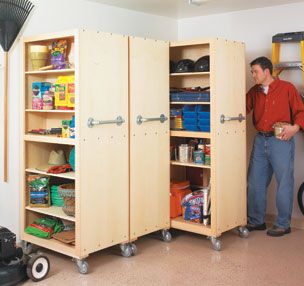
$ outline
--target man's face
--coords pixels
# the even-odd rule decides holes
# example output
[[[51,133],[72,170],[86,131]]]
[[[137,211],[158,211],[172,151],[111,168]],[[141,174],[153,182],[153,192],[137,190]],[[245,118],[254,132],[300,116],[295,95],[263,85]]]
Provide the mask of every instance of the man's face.
[[[261,65],[253,65],[251,68],[251,72],[254,80],[256,84],[263,84],[265,81],[267,77],[267,75],[268,69],[263,70],[260,66]]]

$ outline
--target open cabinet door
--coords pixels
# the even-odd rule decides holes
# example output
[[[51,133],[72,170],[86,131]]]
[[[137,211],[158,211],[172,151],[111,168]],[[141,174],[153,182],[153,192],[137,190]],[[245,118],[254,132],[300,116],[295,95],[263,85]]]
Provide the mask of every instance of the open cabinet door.
[[[213,230],[212,232],[218,235],[227,230],[246,224],[246,132],[246,123],[243,117],[246,116],[245,103],[245,47],[244,43],[238,43],[231,41],[221,40],[217,39],[212,42],[210,51],[211,55],[211,117],[212,123],[211,127],[212,131],[211,146],[211,163],[212,167],[211,180],[211,218]],[[216,97],[212,96],[216,93]]]
[[[170,161],[169,154],[169,42],[130,37],[129,40],[129,73],[130,127],[130,238],[131,240],[146,234],[162,229],[168,228],[170,223],[169,216]]]
[[[80,60],[79,69],[80,95],[79,108],[80,112],[79,135],[81,139],[78,148],[79,159],[78,163],[80,180],[79,191],[80,200],[77,205],[78,209],[82,213],[78,221],[81,232],[80,242],[82,255],[123,242],[128,241],[129,231],[129,198],[128,125],[128,37],[98,32],[80,32]]]

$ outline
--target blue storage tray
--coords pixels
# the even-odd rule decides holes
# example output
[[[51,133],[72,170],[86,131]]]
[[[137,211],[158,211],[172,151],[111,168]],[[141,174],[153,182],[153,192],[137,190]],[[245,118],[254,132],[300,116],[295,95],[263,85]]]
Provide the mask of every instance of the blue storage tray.
[[[208,126],[210,126],[210,119],[199,119],[198,122],[199,125]]]
[[[198,112],[198,118],[199,120],[204,119],[209,119],[210,121],[210,111],[202,111]]]
[[[206,92],[200,92],[196,93],[192,92],[171,92],[170,95],[170,100],[174,102],[209,102],[210,100],[210,92],[208,91],[204,91]]]
[[[197,118],[190,118],[184,117],[183,120],[183,125],[197,125]]]
[[[197,125],[187,125],[183,124],[185,125],[183,126],[185,130],[190,131],[199,131],[199,129]]]
[[[210,132],[210,124],[209,126],[205,125],[198,125],[198,129],[199,127],[200,131],[205,132]]]

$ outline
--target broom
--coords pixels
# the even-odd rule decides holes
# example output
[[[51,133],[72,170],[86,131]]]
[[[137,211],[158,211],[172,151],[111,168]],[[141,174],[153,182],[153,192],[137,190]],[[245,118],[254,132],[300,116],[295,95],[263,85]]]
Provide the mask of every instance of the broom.
[[[6,183],[8,179],[8,118],[7,114],[8,108],[8,67],[8,53],[15,40],[19,33],[23,25],[34,6],[30,1],[26,0],[0,0],[0,43],[4,51],[4,174],[3,178]]]

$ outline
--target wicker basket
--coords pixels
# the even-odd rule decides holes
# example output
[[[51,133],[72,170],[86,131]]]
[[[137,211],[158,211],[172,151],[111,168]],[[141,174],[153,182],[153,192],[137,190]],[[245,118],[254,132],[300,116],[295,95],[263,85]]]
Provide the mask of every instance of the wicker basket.
[[[63,208],[62,208],[65,214],[69,216],[75,216],[75,185],[73,184],[63,184],[58,187],[58,192],[63,199],[64,200],[64,204]]]

